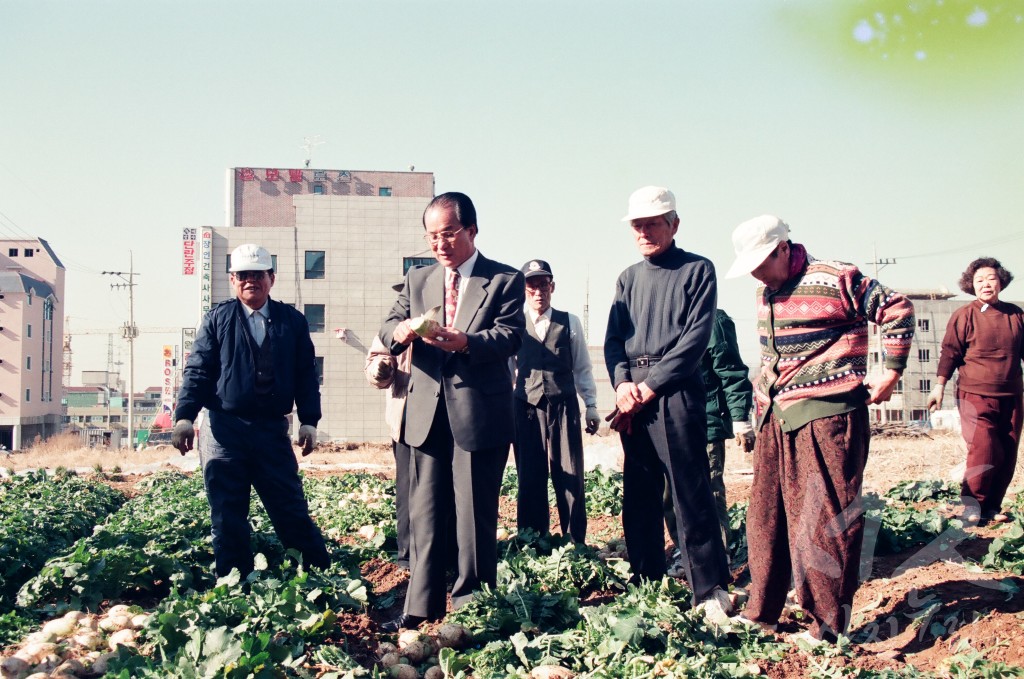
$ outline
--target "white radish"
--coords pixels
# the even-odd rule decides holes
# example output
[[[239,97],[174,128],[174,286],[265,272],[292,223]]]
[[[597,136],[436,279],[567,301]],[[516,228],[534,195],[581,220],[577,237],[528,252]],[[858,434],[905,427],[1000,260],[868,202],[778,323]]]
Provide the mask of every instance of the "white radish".
[[[555,665],[540,665],[532,669],[529,675],[531,679],[572,679],[576,676],[571,670]]]
[[[457,650],[463,648],[469,640],[470,635],[467,629],[461,625],[450,623],[445,623],[438,628],[437,633],[437,637],[441,647],[445,647],[452,648]]]
[[[76,645],[87,650],[96,650],[104,647],[106,643],[104,637],[100,633],[90,630],[86,631],[81,631],[72,637],[72,642]]]
[[[5,679],[8,677],[17,677],[22,675],[27,672],[29,668],[29,663],[24,659],[16,656],[12,656],[3,659],[0,663],[0,673]]]
[[[422,641],[418,641],[408,644],[399,651],[404,657],[408,658],[411,664],[419,664],[432,653],[432,648]]]
[[[77,625],[75,620],[66,618],[58,618],[47,622],[42,629],[44,633],[54,635],[57,640],[71,635],[75,630]]]
[[[415,668],[407,664],[398,664],[390,668],[391,677],[395,679],[420,679],[419,674]]]
[[[131,629],[121,629],[111,634],[108,640],[108,646],[112,651],[116,650],[118,645],[131,646],[135,645],[136,632]]]
[[[398,648],[402,649],[410,644],[421,641],[422,634],[416,630],[406,630],[401,632],[398,638]]]
[[[124,614],[110,615],[99,622],[100,629],[107,632],[114,632],[131,627],[131,616]]]

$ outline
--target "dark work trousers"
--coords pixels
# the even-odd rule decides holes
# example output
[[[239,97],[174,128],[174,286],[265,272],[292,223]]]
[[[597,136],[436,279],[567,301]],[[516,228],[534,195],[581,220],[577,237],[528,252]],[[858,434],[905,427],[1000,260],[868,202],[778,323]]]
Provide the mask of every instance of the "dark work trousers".
[[[660,580],[666,573],[663,510],[663,492],[667,481],[672,496],[687,578],[697,604],[707,598],[716,587],[727,587],[730,577],[710,486],[708,458],[705,451],[706,439],[705,393],[699,388],[673,391],[655,398],[632,418],[632,434],[620,433],[624,452],[623,479],[623,528],[631,568],[636,576]],[[643,381],[647,370],[634,368],[631,375],[638,384]]]
[[[774,625],[781,614],[792,581],[799,603],[812,619],[811,633],[820,638],[832,640],[848,626],[854,593],[858,585],[859,561],[865,529],[860,493],[870,440],[868,410],[864,405],[848,413],[816,419],[793,432],[783,432],[773,411],[758,433],[753,461],[754,475],[747,517],[749,566],[751,577],[750,598],[744,614],[748,619]]]
[[[517,525],[519,529],[529,528],[544,534],[549,533],[550,511],[547,492],[549,473],[554,490],[561,532],[570,535],[573,542],[585,543],[587,523],[584,486],[583,449],[579,404],[574,394],[572,398],[553,402],[543,397],[537,407],[519,398],[514,399],[515,439],[514,451],[518,477]]]
[[[708,443],[706,447],[710,470],[710,483],[715,502],[715,507],[722,534],[723,543],[728,554],[730,535],[728,509],[724,479],[724,472],[726,449],[725,440],[716,440]],[[670,536],[678,549],[680,545],[672,497],[667,483],[663,496],[665,521]]]
[[[438,405],[429,435],[421,447],[412,449],[409,501],[411,573],[404,609],[405,613],[433,620],[439,619],[446,614],[446,583],[445,570],[449,552],[447,537],[450,515],[455,514],[458,572],[451,593],[455,609],[470,601],[483,582],[495,586],[497,570],[497,544],[498,502],[503,471],[508,459],[508,446],[471,451],[460,449],[453,441],[443,397]]]
[[[298,472],[298,466],[288,433],[288,424],[284,416],[245,420],[226,413],[210,411],[204,425],[201,459],[205,489],[211,509],[213,543],[218,577],[226,575],[235,567],[245,576],[254,569],[250,543],[249,513],[251,489],[255,488],[284,547],[299,550],[307,567],[329,568],[330,559],[321,533],[310,517]]]
[[[408,505],[410,480],[411,451],[408,445],[399,441],[393,441],[393,451],[396,468],[396,478],[395,485],[396,501],[397,545],[396,562],[399,567],[408,569],[410,560],[409,509]]]
[[[957,390],[962,434],[967,445],[966,468],[961,492],[963,496],[975,498],[979,504],[981,513],[990,516],[1000,512],[1003,499],[1014,474],[1022,427],[1022,395],[1006,397],[990,397]]]

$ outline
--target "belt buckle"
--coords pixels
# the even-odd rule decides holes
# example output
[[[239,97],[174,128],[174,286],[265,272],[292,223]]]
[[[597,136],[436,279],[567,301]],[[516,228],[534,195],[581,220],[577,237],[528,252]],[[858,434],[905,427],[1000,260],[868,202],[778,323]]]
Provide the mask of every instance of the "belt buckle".
[[[648,367],[650,364],[650,359],[646,356],[636,358],[636,367],[642,368],[643,367]]]

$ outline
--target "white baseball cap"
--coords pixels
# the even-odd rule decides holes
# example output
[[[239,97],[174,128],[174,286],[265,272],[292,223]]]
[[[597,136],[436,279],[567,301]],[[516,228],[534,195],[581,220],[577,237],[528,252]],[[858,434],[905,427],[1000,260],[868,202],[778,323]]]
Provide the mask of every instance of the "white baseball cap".
[[[789,240],[789,226],[777,216],[763,215],[744,222],[735,228],[732,238],[736,259],[724,278],[734,278],[750,273],[764,262],[780,242]]]
[[[272,259],[269,252],[262,247],[252,244],[244,244],[237,247],[231,254],[229,272],[254,271],[270,271],[273,267]]]
[[[676,209],[676,200],[674,194],[667,188],[655,186],[647,186],[633,192],[629,199],[628,213],[621,221],[628,222],[638,219],[663,215]]]

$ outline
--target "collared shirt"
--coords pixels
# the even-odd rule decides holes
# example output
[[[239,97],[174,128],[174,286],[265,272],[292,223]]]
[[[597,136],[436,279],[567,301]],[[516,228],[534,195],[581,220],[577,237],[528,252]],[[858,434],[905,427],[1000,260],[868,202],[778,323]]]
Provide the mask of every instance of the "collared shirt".
[[[247,317],[248,327],[249,330],[258,345],[262,343],[265,337],[267,326],[269,322],[268,309],[269,305],[265,303],[261,308],[257,310],[251,308],[239,300]]]
[[[597,407],[597,390],[592,370],[592,365],[587,348],[581,323],[578,317],[569,313],[569,334],[573,363],[572,367],[575,385],[578,393],[587,407]],[[527,307],[526,311],[534,325],[538,338],[543,342],[550,327],[552,310],[550,306],[543,314],[537,314],[535,310]],[[514,375],[514,363],[512,363]]]
[[[458,310],[461,305],[461,301],[467,285],[467,279],[471,276],[474,267],[479,256],[478,248],[468,259],[455,269],[460,273],[460,280],[458,300],[454,318],[458,318]],[[445,275],[446,286],[452,269],[445,267],[446,277]]]

